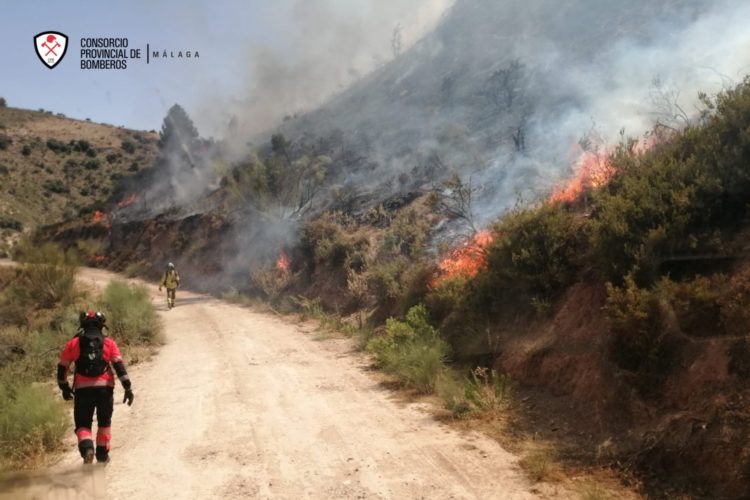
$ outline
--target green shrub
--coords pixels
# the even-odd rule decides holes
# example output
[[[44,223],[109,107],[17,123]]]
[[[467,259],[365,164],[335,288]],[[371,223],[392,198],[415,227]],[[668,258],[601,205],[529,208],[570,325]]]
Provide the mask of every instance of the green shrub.
[[[412,208],[409,208],[398,213],[392,221],[384,237],[384,249],[394,253],[416,258],[421,254],[427,241],[431,225],[429,219]]]
[[[22,147],[21,152],[23,156],[29,156],[31,156],[30,155],[32,151],[31,147],[27,144],[26,144]]]
[[[12,139],[8,136],[4,134],[0,134],[0,150],[5,150],[13,143]]]
[[[409,260],[402,256],[399,256],[394,258],[385,260],[371,266],[369,273],[368,288],[376,298],[380,304],[394,304],[403,293],[403,289],[401,277],[410,264]]]
[[[46,453],[59,449],[63,437],[68,430],[68,416],[65,407],[59,398],[53,397],[49,389],[29,384],[16,389],[11,397],[7,390],[0,392],[0,455],[5,465],[10,466],[27,463]]]
[[[107,315],[110,332],[117,342],[129,345],[159,343],[162,327],[155,308],[150,300],[148,291],[144,286],[136,285],[130,285],[126,282],[114,280],[108,284],[98,302],[98,308]]]
[[[689,254],[720,253],[724,243],[741,226],[748,212],[747,200],[750,196],[750,173],[746,167],[750,158],[750,140],[745,132],[750,126],[750,78],[735,89],[722,93],[713,105],[714,110],[701,126],[690,128],[676,135],[667,142],[643,154],[636,154],[632,141],[622,145],[611,158],[616,174],[609,184],[595,193],[595,205],[592,215],[592,240],[597,261],[605,276],[617,284],[621,283],[625,275],[632,273],[639,285],[650,285],[658,279],[658,268],[662,259],[674,255]]]
[[[343,226],[336,221],[335,215],[327,214],[307,224],[303,230],[301,245],[302,250],[314,264],[315,268],[333,269],[347,271],[347,265],[356,272],[362,271],[366,263],[366,258],[364,254],[369,245],[369,241],[364,237],[347,231]]]
[[[720,299],[721,303],[721,318],[728,334],[735,335],[750,336],[750,266],[732,276],[728,281],[726,290]]]
[[[20,232],[23,228],[22,222],[14,218],[2,215],[0,215],[0,228],[7,229]]]
[[[4,165],[0,165],[0,175],[6,176],[10,173],[10,169],[6,166]]]
[[[99,169],[101,165],[101,161],[98,159],[94,158],[86,160],[83,164],[84,168],[87,170],[97,170]]]
[[[372,339],[369,343],[367,349],[375,355],[377,364],[387,372],[394,374],[406,385],[422,393],[429,393],[434,391],[436,382],[440,374],[445,369],[445,362],[448,352],[448,346],[445,341],[441,339],[438,333],[428,322],[426,309],[422,304],[409,309],[404,322],[391,318],[386,323],[385,334]]]
[[[444,408],[450,411],[454,418],[462,418],[468,415],[472,411],[472,407],[466,393],[466,380],[451,370],[447,370],[440,374],[436,382],[435,391],[442,401]]]
[[[585,226],[571,213],[557,205],[545,205],[533,210],[513,212],[503,217],[495,229],[495,237],[487,250],[487,274],[500,280],[496,285],[524,290],[534,295],[550,297],[572,283],[581,265],[581,254],[587,242]]]
[[[470,372],[469,382],[466,391],[467,399],[472,403],[475,408],[486,411],[499,409],[509,402],[511,395],[511,380],[509,376],[497,373],[495,370],[484,367],[477,367]]]
[[[17,276],[0,297],[0,317],[17,324],[27,323],[26,315],[37,309],[71,304],[75,298],[75,276],[77,271],[78,259],[74,252],[65,252],[51,242],[41,245],[34,245],[24,241],[17,247],[15,258],[21,262]]]
[[[613,337],[611,345],[611,357],[619,367],[631,373],[635,387],[644,396],[656,394],[671,367],[679,348],[673,334],[677,326],[672,324],[671,303],[673,301],[672,286],[666,278],[650,289],[639,288],[631,276],[626,276],[624,287],[616,287],[607,283],[607,299],[605,309],[611,325],[611,333]]]
[[[135,152],[136,147],[135,143],[131,141],[126,139],[127,140],[123,140],[121,144],[121,148],[127,153],[131,154]]]
[[[7,107],[7,103],[5,98],[1,97],[0,98],[0,108],[4,108]]]
[[[67,154],[71,152],[71,148],[69,145],[55,139],[49,139],[46,143],[47,147],[51,150],[57,154]]]
[[[87,157],[93,158],[97,157],[97,153],[98,154],[96,150],[92,148],[90,148],[85,150],[85,153]]]
[[[86,152],[91,151],[91,147],[90,143],[86,140],[81,139],[83,140],[71,141],[70,144],[73,150],[79,152]],[[94,152],[94,156],[97,154]]]
[[[68,193],[68,189],[61,179],[47,179],[43,184],[44,189],[53,193],[61,194]]]
[[[712,278],[700,277],[690,281],[671,284],[671,303],[680,328],[683,333],[693,336],[714,336],[726,334],[725,326],[722,320],[721,307],[721,289],[727,278],[721,276],[717,276]]]
[[[449,410],[457,418],[462,418],[475,411],[496,412],[506,408],[511,398],[511,380],[509,376],[498,373],[494,370],[483,367],[477,367],[470,372],[468,377],[460,376],[454,371],[447,370],[441,374],[436,383],[436,392],[443,402],[445,408]]]
[[[138,172],[140,168],[139,162],[135,161],[133,162],[132,162],[128,168],[128,171],[133,172]]]
[[[469,287],[470,278],[462,275],[458,275],[449,279],[442,280],[434,284],[430,289],[425,298],[425,302],[432,318],[437,324],[441,324],[452,312],[464,307],[466,298],[470,291]]]

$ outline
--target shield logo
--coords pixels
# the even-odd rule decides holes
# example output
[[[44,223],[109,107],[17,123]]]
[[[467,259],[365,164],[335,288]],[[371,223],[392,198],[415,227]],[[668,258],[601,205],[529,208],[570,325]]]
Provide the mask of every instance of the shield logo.
[[[39,58],[45,66],[52,69],[58,65],[66,54],[68,43],[68,37],[62,33],[54,31],[45,31],[34,36],[34,42],[36,53]]]

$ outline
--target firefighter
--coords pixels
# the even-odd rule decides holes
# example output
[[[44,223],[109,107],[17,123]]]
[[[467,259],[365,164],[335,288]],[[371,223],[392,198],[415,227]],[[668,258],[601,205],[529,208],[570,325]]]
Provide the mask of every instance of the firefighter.
[[[169,310],[175,306],[176,289],[179,287],[180,282],[180,278],[175,268],[174,264],[171,261],[168,265],[163,278],[159,286],[159,291],[162,291],[162,287],[165,287],[167,291],[167,297]]]
[[[74,421],[79,450],[85,464],[92,464],[95,455],[98,462],[105,463],[109,461],[109,455],[111,436],[111,421],[113,410],[113,396],[115,383],[112,368],[125,390],[123,402],[130,406],[134,399],[131,383],[116,342],[103,334],[107,318],[100,312],[80,312],[79,321],[80,327],[75,337],[67,342],[61,354],[57,370],[57,381],[64,400],[74,400]],[[68,373],[71,363],[75,363],[75,371],[73,387],[68,384]],[[92,427],[94,411],[97,417],[96,448],[93,440]]]

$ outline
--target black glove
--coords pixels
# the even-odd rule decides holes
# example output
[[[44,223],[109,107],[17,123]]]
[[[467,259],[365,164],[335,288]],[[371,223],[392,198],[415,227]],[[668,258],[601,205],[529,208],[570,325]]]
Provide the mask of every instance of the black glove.
[[[133,389],[126,389],[124,395],[123,403],[127,402],[128,406],[132,405],[134,398],[134,394],[132,390]]]
[[[73,391],[69,384],[65,383],[66,384],[59,384],[59,387],[62,392],[62,396],[65,401],[68,401],[73,399]]]

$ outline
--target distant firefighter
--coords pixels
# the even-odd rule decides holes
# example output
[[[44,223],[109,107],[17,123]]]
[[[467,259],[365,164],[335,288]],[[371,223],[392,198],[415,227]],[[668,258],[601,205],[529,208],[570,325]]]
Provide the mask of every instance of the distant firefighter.
[[[176,290],[180,284],[180,278],[178,273],[175,268],[174,264],[171,261],[168,265],[158,290],[161,291],[163,286],[167,291],[167,299],[169,310],[175,306]]]

